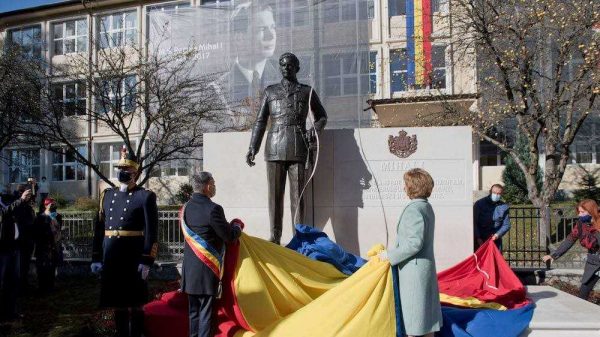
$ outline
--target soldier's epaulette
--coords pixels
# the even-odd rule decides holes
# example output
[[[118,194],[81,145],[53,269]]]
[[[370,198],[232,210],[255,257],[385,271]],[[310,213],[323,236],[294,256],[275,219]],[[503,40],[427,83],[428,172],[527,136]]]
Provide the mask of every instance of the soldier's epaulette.
[[[105,194],[112,188],[108,187],[101,192],[99,199],[99,205],[98,214],[101,221],[104,214],[103,204],[105,196]]]

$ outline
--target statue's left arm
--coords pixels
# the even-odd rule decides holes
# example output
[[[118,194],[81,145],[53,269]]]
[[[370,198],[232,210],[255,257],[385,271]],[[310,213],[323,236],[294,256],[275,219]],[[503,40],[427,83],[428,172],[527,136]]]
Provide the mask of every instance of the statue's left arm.
[[[311,109],[314,115],[314,127],[318,133],[324,129],[327,122],[327,114],[317,94],[314,89],[310,89],[312,90],[312,95],[310,103]]]

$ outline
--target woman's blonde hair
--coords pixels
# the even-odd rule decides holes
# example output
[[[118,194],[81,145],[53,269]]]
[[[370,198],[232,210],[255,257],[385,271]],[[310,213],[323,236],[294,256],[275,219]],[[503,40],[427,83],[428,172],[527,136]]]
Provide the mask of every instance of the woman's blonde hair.
[[[404,177],[405,190],[410,199],[421,198],[427,198],[431,196],[434,185],[434,182],[431,176],[428,172],[424,170],[419,168],[415,168],[405,172]]]

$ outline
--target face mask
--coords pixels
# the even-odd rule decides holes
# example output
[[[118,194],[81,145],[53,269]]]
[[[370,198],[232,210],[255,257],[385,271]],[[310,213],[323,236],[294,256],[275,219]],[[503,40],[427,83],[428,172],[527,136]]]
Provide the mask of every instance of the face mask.
[[[501,196],[501,195],[493,193],[491,195],[491,200],[494,202],[498,202],[500,200]]]
[[[122,183],[127,184],[132,181],[132,175],[128,171],[120,170],[118,173],[118,181]]]
[[[57,217],[57,212],[55,211],[51,211],[50,213],[50,217],[55,218]]]
[[[579,216],[579,218],[580,222],[585,223],[590,223],[592,220],[592,216],[590,215],[581,215],[583,216]]]

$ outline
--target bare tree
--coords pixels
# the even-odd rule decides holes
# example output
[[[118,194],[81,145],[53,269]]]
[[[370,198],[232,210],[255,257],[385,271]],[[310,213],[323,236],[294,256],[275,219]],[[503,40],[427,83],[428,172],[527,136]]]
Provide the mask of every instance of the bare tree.
[[[103,181],[113,184],[93,157],[78,152],[76,147],[91,136],[84,131],[93,130],[94,134],[108,134],[117,135],[130,152],[135,154],[141,163],[139,185],[143,184],[150,178],[150,173],[162,163],[193,158],[195,151],[202,146],[204,131],[218,129],[221,104],[216,93],[208,87],[217,75],[199,75],[195,70],[198,60],[198,50],[192,46],[184,50],[162,48],[161,41],[154,41],[152,45],[139,45],[137,34],[111,33],[104,25],[104,20],[100,19],[100,33],[95,40],[90,38],[90,48],[95,47],[92,52],[69,55],[64,63],[48,65],[50,71],[36,83],[43,97],[39,116],[31,121],[26,128],[46,150],[60,151],[64,148],[76,157],[77,161],[92,169]]]
[[[600,2],[592,0],[538,0],[534,1],[512,0],[451,0],[450,16],[453,32],[452,47],[456,57],[477,57],[479,99],[475,110],[467,111],[447,108],[441,116],[429,116],[432,123],[451,119],[455,123],[472,125],[475,133],[513,158],[526,177],[529,199],[541,210],[540,237],[547,237],[550,223],[550,204],[554,198],[571,156],[570,147],[583,124],[592,115],[598,116],[599,107],[597,97],[600,92],[599,34],[592,28],[600,22]],[[530,161],[524,160],[515,149],[514,142],[517,134],[522,136],[527,145]],[[535,182],[541,169],[544,182],[540,188]]]
[[[6,46],[2,54],[0,54],[0,126],[0,158],[5,159],[9,159],[3,157],[4,152],[3,149],[15,141],[21,133],[22,126],[22,122],[31,118],[32,112],[36,106],[35,102],[39,101],[39,96],[32,85],[29,79],[33,74],[32,69],[36,69],[35,65],[37,61],[24,56],[17,46]]]

